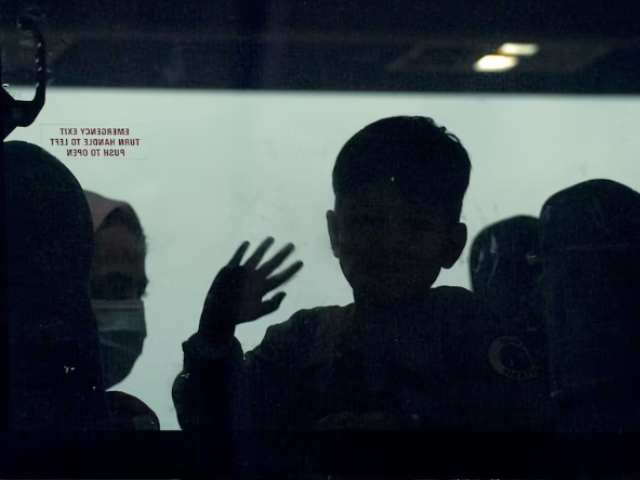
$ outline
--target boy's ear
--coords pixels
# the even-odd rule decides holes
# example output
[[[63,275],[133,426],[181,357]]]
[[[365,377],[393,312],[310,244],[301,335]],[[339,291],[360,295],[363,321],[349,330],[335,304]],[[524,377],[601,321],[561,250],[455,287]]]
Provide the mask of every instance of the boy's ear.
[[[467,241],[467,228],[465,223],[459,223],[451,228],[443,257],[443,262],[442,267],[446,269],[451,269],[461,256]]]
[[[336,212],[332,210],[328,210],[326,216],[327,220],[327,224],[330,240],[331,245],[334,257],[339,259],[339,230]]]

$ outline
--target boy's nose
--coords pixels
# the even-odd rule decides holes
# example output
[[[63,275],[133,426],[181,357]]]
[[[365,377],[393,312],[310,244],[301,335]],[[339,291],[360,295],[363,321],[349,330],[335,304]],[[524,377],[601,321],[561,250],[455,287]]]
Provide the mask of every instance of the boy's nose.
[[[401,224],[391,216],[388,216],[385,223],[382,242],[385,250],[392,251],[402,249],[409,246],[404,244],[408,242],[408,236],[404,231]]]

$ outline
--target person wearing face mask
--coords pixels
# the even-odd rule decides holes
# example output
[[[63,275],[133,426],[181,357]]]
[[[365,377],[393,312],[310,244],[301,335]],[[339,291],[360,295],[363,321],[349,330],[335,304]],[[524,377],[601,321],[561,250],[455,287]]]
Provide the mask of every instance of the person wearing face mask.
[[[146,241],[140,222],[133,208],[126,203],[109,199],[93,192],[84,190],[92,215],[95,244],[91,274],[90,293],[93,310],[97,318],[104,380],[106,388],[111,388],[125,379],[131,372],[135,363],[141,354],[146,336],[146,325],[142,298],[148,282],[145,271]]]
[[[5,466],[21,473],[36,472],[31,478],[72,478],[74,469],[68,453],[91,443],[95,432],[129,429],[153,429],[154,418],[141,402],[134,403],[129,396],[106,393],[102,374],[97,323],[90,300],[89,283],[94,244],[91,213],[80,184],[65,165],[39,146],[19,141],[3,142],[3,183],[5,230],[6,298],[3,320],[7,327],[7,352],[10,368],[6,381],[10,403],[9,427],[15,432],[30,432],[27,437],[20,435],[5,447],[11,456]],[[19,437],[37,440],[23,443]],[[40,440],[47,448],[39,448]]]
[[[95,243],[91,273],[90,288],[91,304],[97,320],[103,376],[106,390],[123,381],[131,372],[143,349],[146,332],[146,325],[143,298],[148,282],[145,271],[146,239],[138,216],[129,204],[107,198],[96,193],[84,190],[85,195],[92,215]],[[150,408],[138,399],[122,392],[109,391],[106,396],[112,419],[119,430],[159,430],[160,425],[158,418]]]

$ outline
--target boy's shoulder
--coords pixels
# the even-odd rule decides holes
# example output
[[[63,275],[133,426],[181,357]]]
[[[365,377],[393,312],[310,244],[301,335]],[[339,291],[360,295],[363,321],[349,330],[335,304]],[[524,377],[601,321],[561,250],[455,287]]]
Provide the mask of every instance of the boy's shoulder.
[[[499,319],[493,312],[490,307],[482,297],[462,287],[454,287],[445,286],[432,289],[432,306],[435,317],[445,319],[444,323],[451,334],[465,342],[469,336],[473,337],[478,341],[489,341],[501,336],[514,334],[509,325]]]
[[[285,335],[296,335],[315,331],[323,324],[327,322],[332,323],[339,322],[346,317],[348,311],[351,305],[345,307],[336,305],[332,306],[324,306],[307,309],[302,309],[293,314],[288,320],[282,323],[270,326],[269,330]]]
[[[505,380],[526,380],[536,378],[541,373],[516,325],[499,319],[481,297],[467,290],[457,287],[441,287],[434,290],[437,308],[441,309],[438,313],[446,316],[450,348],[458,353],[454,359],[477,369],[477,379],[485,378],[487,386],[491,384],[488,377],[501,377]]]
[[[476,294],[462,287],[443,286],[432,289],[431,294],[432,311],[435,317],[446,319],[446,323],[450,328],[454,328],[460,333],[469,329],[477,328],[483,331],[500,329],[500,323],[484,299]]]
[[[317,343],[318,336],[326,332],[337,332],[347,315],[351,305],[345,307],[339,306],[325,306],[300,310],[295,313],[285,322],[272,325],[268,328],[259,349],[264,354],[275,354],[275,350],[294,352],[308,352],[313,343]]]
[[[439,287],[432,290],[433,303],[436,315],[445,317],[450,328],[454,328],[462,338],[465,333],[472,335],[478,335],[479,339],[483,337],[516,336],[521,333],[516,322],[509,322],[508,319],[502,320],[495,314],[487,302],[480,296],[462,287],[450,287]]]
[[[480,330],[497,330],[499,327],[495,317],[482,298],[468,290],[461,287],[442,286],[432,289],[431,294],[433,308],[436,316],[446,318],[448,323],[455,328],[459,328],[465,325],[474,325],[483,324],[486,328]],[[265,340],[276,337],[281,338],[289,337],[291,341],[299,342],[308,337],[315,337],[319,334],[323,336],[327,333],[339,334],[347,324],[349,315],[353,308],[353,303],[346,306],[324,306],[308,309],[302,309],[293,314],[287,321],[270,326],[267,330]]]
[[[444,306],[448,308],[473,310],[481,313],[490,312],[486,302],[478,295],[463,287],[451,286],[441,286],[431,289],[431,295],[433,300],[436,304]]]

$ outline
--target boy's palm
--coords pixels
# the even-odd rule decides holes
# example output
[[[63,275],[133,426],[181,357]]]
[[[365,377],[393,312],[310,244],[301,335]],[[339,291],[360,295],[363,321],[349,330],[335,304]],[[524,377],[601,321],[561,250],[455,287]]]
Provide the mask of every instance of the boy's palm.
[[[225,325],[226,329],[232,329],[237,325],[256,320],[277,310],[285,296],[284,292],[279,293],[269,300],[263,301],[265,295],[281,286],[294,276],[304,266],[300,260],[278,274],[272,275],[274,271],[278,269],[295,248],[292,244],[288,244],[262,266],[258,267],[269,247],[274,243],[274,239],[269,237],[260,245],[249,259],[241,266],[241,262],[250,245],[249,242],[244,242],[235,253],[231,260],[217,275],[210,289],[206,299],[200,324],[200,330],[218,329],[224,325],[217,325],[221,321],[231,322],[231,325]]]

